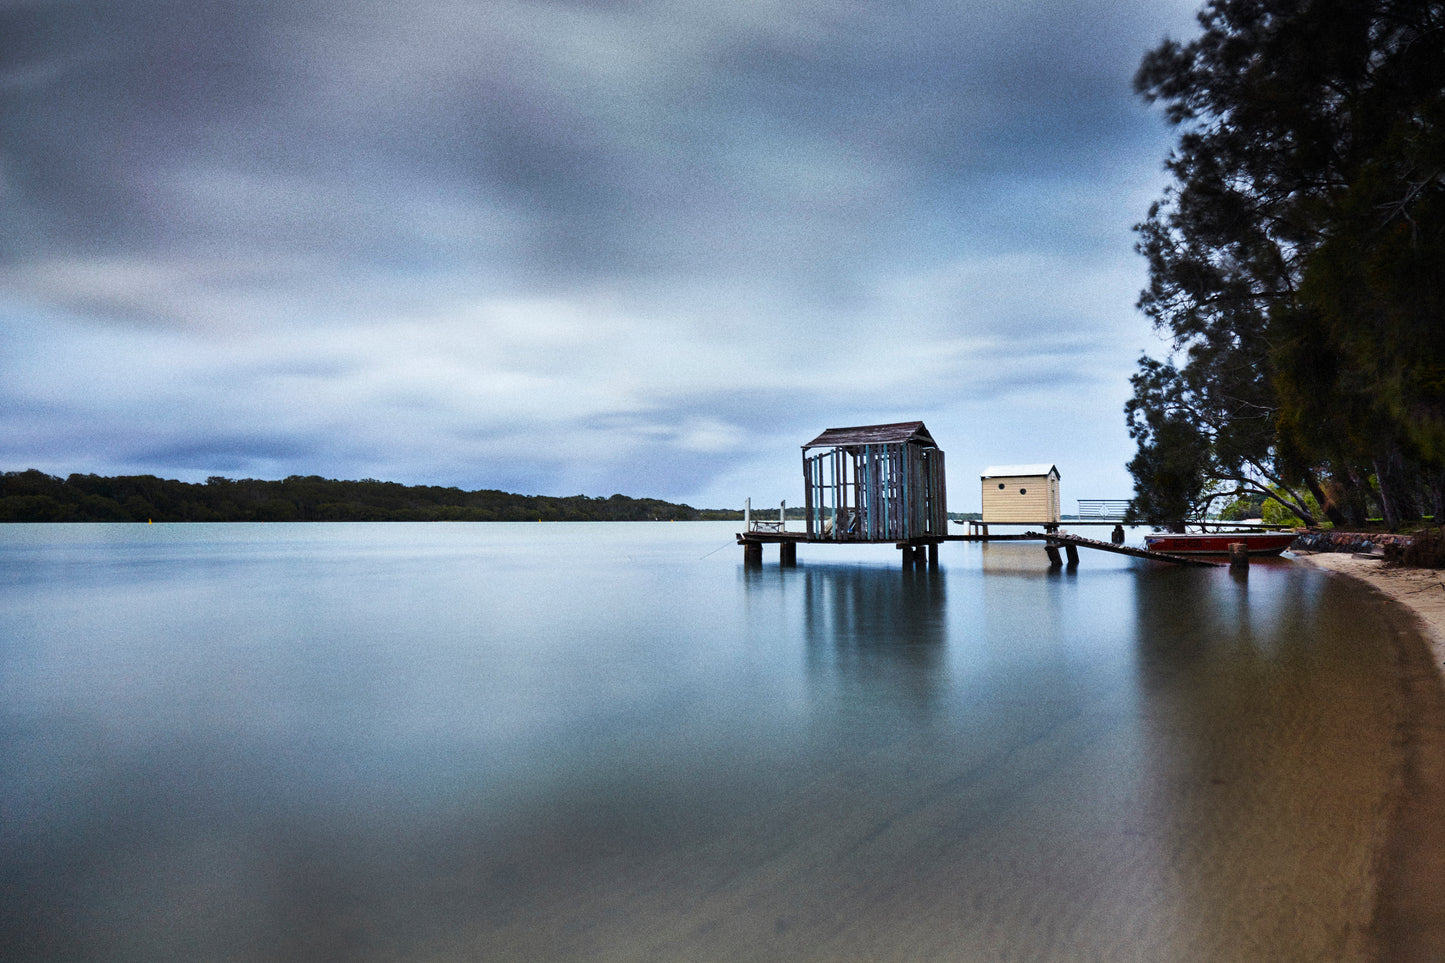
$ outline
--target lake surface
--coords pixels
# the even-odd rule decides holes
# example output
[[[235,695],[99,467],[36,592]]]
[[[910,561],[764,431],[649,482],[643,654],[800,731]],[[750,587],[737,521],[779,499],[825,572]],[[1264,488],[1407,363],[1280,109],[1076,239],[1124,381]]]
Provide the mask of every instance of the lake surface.
[[[0,959],[28,960],[1301,960],[1365,958],[1381,847],[1400,764],[1395,615],[1352,583],[1281,559],[1240,577],[1086,551],[1077,570],[1050,570],[1037,543],[946,544],[940,568],[903,570],[892,547],[802,546],[797,568],[744,569],[731,524],[6,525],[0,533]]]

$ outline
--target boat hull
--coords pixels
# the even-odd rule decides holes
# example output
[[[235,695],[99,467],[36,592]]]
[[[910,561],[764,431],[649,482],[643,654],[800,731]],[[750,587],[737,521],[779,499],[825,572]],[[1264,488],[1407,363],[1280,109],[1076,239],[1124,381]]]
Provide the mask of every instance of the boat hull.
[[[1278,555],[1289,547],[1297,536],[1291,532],[1238,533],[1180,534],[1156,534],[1145,536],[1145,542],[1149,550],[1178,555],[1211,555],[1228,556],[1230,543],[1244,543],[1250,556],[1271,556]]]

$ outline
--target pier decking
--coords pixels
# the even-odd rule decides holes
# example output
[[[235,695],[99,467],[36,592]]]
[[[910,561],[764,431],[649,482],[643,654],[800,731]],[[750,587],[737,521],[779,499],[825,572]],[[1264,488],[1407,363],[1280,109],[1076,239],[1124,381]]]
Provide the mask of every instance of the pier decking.
[[[901,552],[904,566],[908,567],[926,560],[927,564],[937,565],[939,560],[939,545],[944,542],[1037,541],[1045,543],[1045,551],[1052,566],[1063,565],[1058,549],[1064,548],[1070,567],[1079,563],[1078,548],[1085,548],[1182,565],[1202,567],[1218,567],[1220,563],[1193,557],[1180,556],[1102,541],[1062,532],[1044,532],[1028,531],[1021,534],[991,535],[972,534],[962,535],[948,535],[893,542]],[[837,540],[812,536],[805,532],[789,532],[780,530],[737,532],[737,543],[743,546],[745,563],[761,565],[764,544],[778,544],[780,565],[795,565],[798,544],[838,544]],[[876,543],[888,544],[887,539]]]

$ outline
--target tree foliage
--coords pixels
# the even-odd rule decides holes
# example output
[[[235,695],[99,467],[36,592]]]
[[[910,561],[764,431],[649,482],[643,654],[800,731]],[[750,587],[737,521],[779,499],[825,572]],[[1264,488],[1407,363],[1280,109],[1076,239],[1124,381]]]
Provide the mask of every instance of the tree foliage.
[[[1321,511],[1339,524],[1380,508],[1392,523],[1441,507],[1445,466],[1445,178],[1445,4],[1411,0],[1210,0],[1198,15],[1203,32],[1188,44],[1166,41],[1143,58],[1134,85],[1181,133],[1166,166],[1175,181],[1136,228],[1150,278],[1138,306],[1172,342],[1168,360],[1142,359],[1125,413],[1139,450],[1133,463],[1136,515],[1152,522],[1176,522],[1219,498],[1259,495],[1309,522]],[[1162,481],[1183,485],[1179,494],[1157,490]]]
[[[580,495],[563,497],[518,495],[494,490],[465,491],[451,487],[409,486],[372,479],[340,481],[313,476],[292,476],[280,481],[210,477],[205,484],[192,484],[148,475],[111,477],[75,473],[64,479],[34,470],[0,473],[0,522],[201,521],[598,521],[689,520],[742,516],[738,513],[709,511],[649,498],[635,499],[617,493],[605,499]]]

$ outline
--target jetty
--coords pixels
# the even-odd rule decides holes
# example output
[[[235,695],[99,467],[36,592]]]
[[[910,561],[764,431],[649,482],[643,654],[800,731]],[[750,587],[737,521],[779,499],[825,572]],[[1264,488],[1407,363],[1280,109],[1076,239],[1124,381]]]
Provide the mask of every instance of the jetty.
[[[1127,546],[1060,532],[1047,533],[1027,532],[1024,536],[1046,541],[1046,552],[1053,548],[1050,558],[1057,565],[1056,551],[1059,546],[1064,546],[1071,564],[1077,564],[1077,549],[1081,547],[1141,558],[1202,567],[1219,567],[1218,563],[1194,557],[1176,555],[1147,549]]]
[[[1084,548],[1181,565],[1201,567],[1220,567],[1220,563],[1196,557],[1182,556],[1108,542],[1062,532],[1028,532],[1020,534],[993,534],[988,536],[967,534],[952,534],[936,538],[914,540],[894,543],[902,553],[903,566],[908,567],[923,563],[935,566],[939,564],[939,545],[945,542],[973,542],[1018,541],[1043,542],[1050,565],[1056,567],[1063,565],[1065,556],[1070,567],[1079,563],[1078,548]],[[753,530],[737,533],[737,543],[743,546],[745,563],[755,565],[763,563],[763,545],[778,545],[780,564],[787,566],[796,565],[798,544],[836,544],[833,540],[809,537],[808,533],[771,529],[764,531]],[[1059,549],[1064,549],[1064,556],[1060,556]]]
[[[744,564],[761,565],[764,545],[778,545],[780,565],[795,566],[799,544],[891,543],[900,550],[904,567],[939,564],[939,545],[952,541],[1042,541],[1051,566],[1062,566],[1061,547],[1071,566],[1077,565],[1079,547],[1179,564],[1212,567],[1217,563],[1121,545],[1124,531],[1118,526],[1112,543],[1060,532],[1058,469],[1051,464],[991,468],[983,472],[985,519],[1008,525],[1040,524],[1045,531],[990,535],[986,523],[965,534],[949,533],[943,453],[921,421],[888,424],[828,429],[801,447],[805,485],[804,530],[787,531],[785,504],[775,519],[753,519],[750,499],[745,514],[745,530],[735,537],[744,550]],[[1099,525],[1101,512],[1089,521]]]

